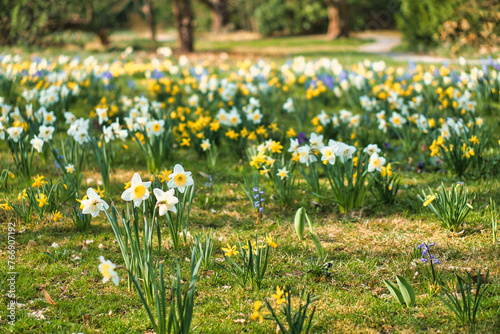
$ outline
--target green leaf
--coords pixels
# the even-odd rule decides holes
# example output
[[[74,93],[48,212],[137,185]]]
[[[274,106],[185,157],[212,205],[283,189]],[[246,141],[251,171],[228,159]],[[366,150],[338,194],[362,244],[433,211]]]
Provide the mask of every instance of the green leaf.
[[[320,259],[324,259],[324,250],[319,240],[315,234],[310,231],[308,231],[311,238],[316,248],[316,250]]]
[[[402,304],[404,304],[404,300],[400,290],[392,281],[386,280],[384,282],[385,284],[392,296]]]
[[[305,209],[302,207],[297,210],[295,217],[294,223],[296,232],[300,242],[301,240],[302,242],[304,232],[305,224],[305,217],[306,213]]]
[[[416,299],[414,290],[411,285],[405,278],[401,276],[397,276],[397,282],[401,292],[403,298],[405,303],[408,307],[412,307],[416,305],[415,304]]]

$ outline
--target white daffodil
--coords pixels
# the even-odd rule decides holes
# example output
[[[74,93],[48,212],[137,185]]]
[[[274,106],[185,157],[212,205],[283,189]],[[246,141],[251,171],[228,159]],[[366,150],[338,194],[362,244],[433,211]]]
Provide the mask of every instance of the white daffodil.
[[[39,154],[40,152],[41,154],[44,142],[44,141],[36,135],[35,135],[33,139],[31,139],[30,143],[31,143],[34,149],[36,149]]]
[[[149,192],[147,188],[149,188],[151,184],[150,180],[147,182],[143,182],[139,174],[135,173],[132,178],[131,182],[131,186],[123,192],[121,198],[126,201],[133,201],[136,207],[140,206],[143,200],[149,199]]]
[[[191,175],[193,173],[189,172],[185,172],[183,167],[179,164],[176,164],[174,168],[173,173],[169,175],[169,179],[168,186],[170,188],[176,188],[180,191],[178,192],[184,193],[185,189],[190,186],[194,184],[194,181]]]
[[[337,145],[336,155],[339,157],[342,162],[346,162],[347,160],[352,159],[353,155],[356,151],[356,148],[353,146],[351,146],[341,142],[338,142]]]
[[[113,264],[110,260],[105,260],[103,256],[100,256],[99,259],[101,263],[98,265],[99,270],[103,277],[103,281],[102,279],[103,284],[111,280],[117,287],[119,284],[119,277],[115,270],[116,266],[117,265]]]
[[[49,126],[41,125],[39,128],[39,137],[45,141],[45,142],[49,142],[52,139],[55,129],[53,126]]]
[[[299,147],[299,143],[298,139],[296,139],[290,138],[290,147],[288,151],[289,152],[295,152],[297,151]]]
[[[178,198],[174,195],[175,191],[174,189],[171,189],[165,192],[159,188],[155,188],[153,191],[157,201],[157,205],[159,208],[159,215],[162,216],[168,212],[166,211],[170,211],[176,213],[177,211],[175,205],[179,202]]]
[[[288,172],[286,169],[286,167],[281,168],[283,169],[278,169],[278,171],[277,176],[278,176],[283,180],[288,177],[289,170]]]
[[[313,132],[311,135],[309,140],[311,149],[320,150],[322,149],[324,145],[323,142],[323,135],[317,135],[317,134]]]
[[[67,172],[67,173],[72,174],[75,170],[75,168],[73,164],[69,164],[65,166],[65,168]]]
[[[82,200],[81,203],[83,207],[82,212],[84,214],[91,214],[93,218],[94,217],[98,215],[100,211],[104,211],[108,209],[109,205],[103,200],[101,198],[96,192],[93,188],[88,188],[87,193],[87,199]]]
[[[208,151],[206,150],[210,149],[211,145],[210,141],[207,137],[207,139],[202,140],[201,147],[203,150],[204,151]]]
[[[368,172],[372,172],[376,170],[379,171],[381,171],[383,165],[385,164],[386,160],[385,158],[379,156],[378,153],[375,153],[370,156],[368,168]]]
[[[22,131],[23,133],[23,128],[21,127],[12,127],[7,129],[7,133],[8,133],[10,138],[16,143],[19,141]]]
[[[370,155],[370,156],[374,154],[375,153],[379,153],[381,151],[380,148],[378,148],[377,144],[370,144],[365,148],[363,149],[363,153],[364,152]]]
[[[336,155],[335,157],[336,146],[324,146],[320,151],[322,155],[321,159],[324,164],[329,163],[333,165],[335,162]]]

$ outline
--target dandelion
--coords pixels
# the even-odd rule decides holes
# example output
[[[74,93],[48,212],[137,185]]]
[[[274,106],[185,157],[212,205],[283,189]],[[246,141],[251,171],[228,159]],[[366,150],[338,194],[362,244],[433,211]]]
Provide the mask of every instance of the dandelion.
[[[168,212],[166,211],[170,211],[176,213],[177,211],[175,205],[179,202],[178,198],[174,196],[174,189],[171,189],[165,192],[159,188],[155,188],[153,191],[157,201],[157,205],[159,209],[159,215],[162,216]]]
[[[152,183],[150,181],[146,182],[142,182],[142,180],[139,174],[135,173],[132,178],[130,187],[125,190],[122,194],[121,198],[126,201],[133,201],[135,207],[139,207],[143,200],[149,199],[149,193],[148,189]]]
[[[104,211],[108,209],[109,205],[103,200],[100,197],[93,188],[87,188],[87,194],[86,199],[81,200],[81,208],[83,214],[91,214],[93,218],[98,215],[100,211]]]
[[[98,267],[98,268],[100,272],[103,277],[102,283],[105,284],[106,282],[111,280],[117,287],[119,283],[119,277],[115,270],[116,266],[117,265],[113,264],[110,260],[105,260],[103,256],[99,256],[100,263]]]
[[[179,164],[176,164],[174,168],[173,173],[168,176],[170,180],[168,182],[168,187],[171,188],[177,188],[179,192],[184,193],[185,189],[190,186],[194,184],[194,181],[191,175],[193,173],[189,172],[185,172],[183,167]]]

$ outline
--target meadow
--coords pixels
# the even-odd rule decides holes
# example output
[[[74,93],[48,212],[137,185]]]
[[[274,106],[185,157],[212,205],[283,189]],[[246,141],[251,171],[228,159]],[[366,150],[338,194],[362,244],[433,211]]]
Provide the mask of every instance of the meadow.
[[[457,64],[430,65],[387,63],[380,59],[365,60],[353,49],[337,51],[346,58],[321,57],[321,47],[304,58],[299,54],[302,40],[291,41],[290,58],[200,57],[174,56],[168,47],[159,48],[155,54],[140,57],[131,49],[107,55],[0,54],[0,173],[1,257],[5,269],[0,273],[3,303],[0,332],[11,333],[238,333],[242,332],[331,333],[500,332],[500,300],[498,214],[496,206],[500,204],[499,63],[489,58],[480,66],[470,66],[464,58]],[[265,42],[251,42],[246,48],[266,48]],[[348,49],[362,42],[344,41]],[[222,43],[220,49],[236,47]]]

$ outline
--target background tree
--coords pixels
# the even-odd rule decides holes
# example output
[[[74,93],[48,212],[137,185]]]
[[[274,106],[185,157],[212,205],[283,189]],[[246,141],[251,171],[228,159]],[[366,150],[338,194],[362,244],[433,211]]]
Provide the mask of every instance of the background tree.
[[[326,0],[329,23],[328,25],[327,36],[330,39],[334,39],[340,37],[347,37],[349,33],[349,28],[347,23],[348,17],[347,7],[346,0]]]
[[[151,34],[151,40],[156,42],[157,38],[157,24],[155,11],[156,7],[153,0],[134,0],[135,5],[138,10],[143,16],[148,24]]]
[[[198,0],[203,4],[210,9],[211,15],[211,31],[214,33],[220,33],[227,25],[230,22],[229,19],[228,0]]]
[[[178,33],[178,43],[180,52],[194,52],[193,41],[193,14],[191,4],[191,0],[173,0],[173,12]]]

